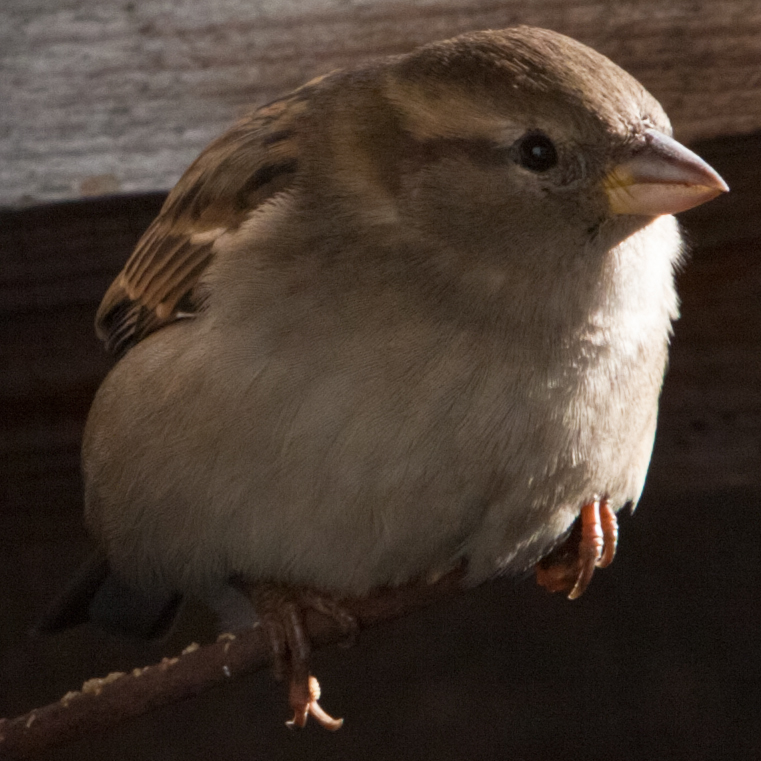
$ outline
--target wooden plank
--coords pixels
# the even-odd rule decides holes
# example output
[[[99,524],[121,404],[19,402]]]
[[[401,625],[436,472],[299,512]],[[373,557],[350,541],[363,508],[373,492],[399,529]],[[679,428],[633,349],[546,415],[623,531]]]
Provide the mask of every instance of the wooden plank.
[[[403,4],[386,0],[310,0],[299,3],[262,0],[161,0],[107,4],[94,0],[4,0],[0,12],[0,205],[24,204],[108,193],[169,189],[196,154],[247,105],[260,104],[318,74],[373,56],[407,51],[424,42],[469,30],[527,23],[554,28],[594,46],[635,75],[660,99],[673,119],[678,137],[688,142],[724,134],[748,133],[761,127],[761,4],[753,0],[626,0],[544,0],[533,2],[522,0],[412,0]]]

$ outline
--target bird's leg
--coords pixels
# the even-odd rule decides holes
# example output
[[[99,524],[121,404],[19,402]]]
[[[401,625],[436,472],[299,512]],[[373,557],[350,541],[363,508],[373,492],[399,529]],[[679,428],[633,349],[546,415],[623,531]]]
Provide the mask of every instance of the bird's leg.
[[[335,619],[351,643],[355,639],[358,629],[357,621],[350,613],[331,597],[312,590],[267,583],[240,583],[253,603],[272,651],[274,675],[278,681],[289,680],[289,702],[294,717],[286,723],[291,727],[304,727],[310,714],[324,727],[334,731],[341,727],[343,720],[333,718],[319,706],[320,688],[318,681],[309,671],[309,659],[311,651],[311,643],[304,624],[304,614],[307,609],[311,609]]]
[[[596,567],[602,568],[608,566],[614,558],[618,536],[618,523],[614,512],[610,507],[607,499],[596,499],[584,505],[566,541],[536,565],[537,583],[552,592],[561,591],[568,592],[569,599],[576,599],[584,592],[590,581]]]

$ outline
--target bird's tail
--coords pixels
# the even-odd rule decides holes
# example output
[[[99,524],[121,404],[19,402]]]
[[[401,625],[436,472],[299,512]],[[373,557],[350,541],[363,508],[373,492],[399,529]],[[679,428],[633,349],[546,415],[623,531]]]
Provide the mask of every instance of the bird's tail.
[[[84,563],[63,592],[53,603],[34,628],[33,633],[39,635],[56,633],[89,621],[107,630],[123,634],[145,638],[157,638],[166,634],[171,627],[180,609],[182,598],[179,594],[165,593],[152,595],[129,586],[111,571],[106,557],[97,551]]]

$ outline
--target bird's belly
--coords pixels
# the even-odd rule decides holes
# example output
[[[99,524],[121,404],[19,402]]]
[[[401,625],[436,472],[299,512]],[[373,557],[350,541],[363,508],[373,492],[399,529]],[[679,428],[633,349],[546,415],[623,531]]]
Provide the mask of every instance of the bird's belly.
[[[358,595],[378,585],[400,583],[429,572],[444,570],[465,555],[472,564],[474,581],[504,569],[520,569],[546,551],[570,524],[584,502],[597,493],[608,493],[616,503],[638,498],[648,461],[654,428],[654,412],[625,405],[626,384],[610,387],[590,405],[587,378],[554,387],[537,379],[533,385],[507,365],[467,374],[455,363],[449,373],[432,365],[412,378],[374,372],[347,374],[315,366],[298,372],[286,363],[247,371],[223,393],[193,380],[185,388],[170,388],[139,352],[151,353],[148,340],[131,351],[114,370],[96,399],[96,405],[125,404],[137,394],[123,384],[139,385],[141,405],[121,417],[131,422],[117,431],[88,428],[84,453],[89,524],[106,546],[114,564],[130,580],[184,590],[212,586],[232,575],[292,582]]]

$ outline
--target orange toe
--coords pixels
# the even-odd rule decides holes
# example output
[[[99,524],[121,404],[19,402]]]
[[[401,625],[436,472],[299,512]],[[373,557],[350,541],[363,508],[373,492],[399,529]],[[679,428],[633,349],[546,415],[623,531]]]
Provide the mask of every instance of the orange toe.
[[[304,610],[312,609],[334,618],[348,637],[356,637],[358,626],[356,619],[335,600],[313,590],[266,583],[241,584],[254,603],[273,656],[275,677],[280,681],[289,676],[289,703],[294,717],[285,723],[290,727],[304,727],[310,715],[322,726],[332,731],[339,729],[343,723],[342,719],[333,718],[319,705],[320,687],[316,678],[309,673],[309,662],[311,651],[311,642],[304,623]]]
[[[568,593],[569,599],[575,599],[581,596],[587,587],[596,568],[604,568],[612,562],[616,550],[618,535],[618,524],[615,514],[606,498],[595,499],[584,505],[566,541],[536,565],[537,583],[551,592],[563,591]]]

